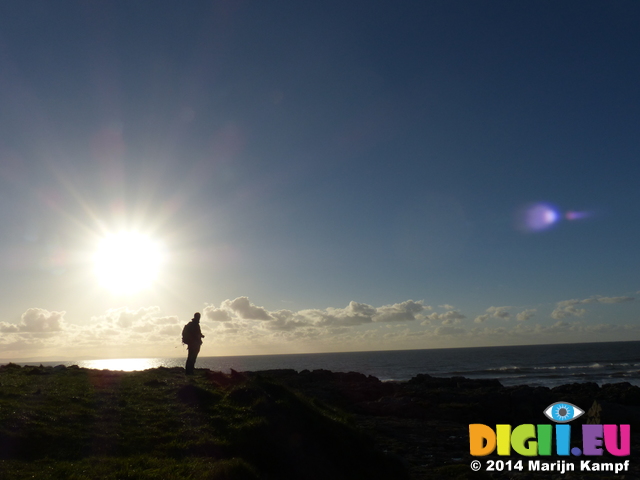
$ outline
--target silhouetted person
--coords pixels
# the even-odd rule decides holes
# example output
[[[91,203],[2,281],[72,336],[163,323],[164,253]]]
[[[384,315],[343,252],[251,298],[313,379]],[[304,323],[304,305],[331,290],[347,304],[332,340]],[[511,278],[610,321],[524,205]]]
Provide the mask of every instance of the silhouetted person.
[[[182,333],[182,340],[188,347],[188,355],[185,369],[187,375],[192,375],[194,372],[195,363],[202,344],[202,340],[205,336],[201,333],[201,329],[199,324],[200,320],[200,313],[196,312],[193,319],[187,324],[185,326]]]

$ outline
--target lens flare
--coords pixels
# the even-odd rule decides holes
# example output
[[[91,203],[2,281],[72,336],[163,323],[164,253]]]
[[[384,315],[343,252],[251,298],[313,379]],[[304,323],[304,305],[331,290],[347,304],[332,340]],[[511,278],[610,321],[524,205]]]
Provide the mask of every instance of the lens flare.
[[[565,217],[568,220],[578,220],[587,218],[591,215],[587,212],[573,211],[570,211],[566,212]]]
[[[519,229],[528,232],[533,232],[542,231],[550,228],[560,220],[561,216],[555,207],[546,203],[537,203],[527,205],[518,212],[516,221]]]

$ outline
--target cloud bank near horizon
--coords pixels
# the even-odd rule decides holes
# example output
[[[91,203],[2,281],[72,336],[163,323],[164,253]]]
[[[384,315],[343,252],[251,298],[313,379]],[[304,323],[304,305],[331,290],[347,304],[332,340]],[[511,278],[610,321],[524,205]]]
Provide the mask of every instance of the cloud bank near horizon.
[[[538,308],[520,309],[508,306],[491,306],[471,320],[457,308],[447,304],[438,306],[442,311],[436,311],[422,300],[410,300],[378,307],[353,301],[343,308],[329,307],[324,309],[272,310],[252,303],[247,296],[222,301],[219,306],[207,303],[203,310],[202,330],[207,336],[206,346],[221,354],[254,353],[251,348],[257,348],[262,352],[321,351],[344,350],[423,348],[528,343],[552,343],[640,338],[640,325],[595,324],[586,322],[588,304],[612,305],[633,302],[636,298],[626,296],[612,297],[596,296],[585,299],[575,299],[558,302],[546,317],[541,315]],[[66,350],[103,352],[103,356],[122,355],[121,351],[150,352],[157,351],[159,356],[169,356],[166,352],[179,346],[181,329],[186,320],[173,315],[165,315],[157,305],[135,309],[121,307],[93,317],[84,326],[65,321],[66,312],[50,311],[40,308],[31,308],[24,312],[17,323],[0,322],[0,344],[6,357],[19,353],[23,355]],[[538,324],[530,324],[533,317],[540,319]],[[566,321],[571,317],[577,317],[573,322]]]
[[[594,304],[598,303],[603,304],[614,304],[631,302],[635,301],[635,298],[627,296],[611,297],[596,296],[585,299],[574,299],[558,302],[556,307],[551,314],[551,318],[559,320],[573,316],[578,317],[582,317],[587,313],[587,309],[575,307],[577,305],[590,304]]]

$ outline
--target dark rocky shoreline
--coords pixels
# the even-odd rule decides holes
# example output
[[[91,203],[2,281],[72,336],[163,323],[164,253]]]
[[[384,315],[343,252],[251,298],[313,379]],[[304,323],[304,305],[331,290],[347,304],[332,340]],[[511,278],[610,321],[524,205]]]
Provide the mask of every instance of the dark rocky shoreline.
[[[184,377],[184,369],[162,367],[144,372],[118,372],[81,369],[77,367],[21,367],[11,364],[0,367],[0,374],[32,378],[23,384],[34,391],[0,392],[9,403],[22,397],[36,407],[41,404],[54,380],[58,379],[60,385],[70,385],[73,379],[86,377],[93,391],[100,392],[106,406],[102,415],[113,416],[114,421],[127,412],[126,401],[117,396],[122,382],[128,378],[138,377],[139,401],[144,402],[163,391],[169,401],[208,410],[215,408],[220,398],[227,398],[235,405],[253,405],[253,395],[263,395],[262,403],[275,406],[285,398],[294,401],[291,391],[346,413],[356,428],[373,438],[377,451],[381,450],[403,465],[414,480],[441,478],[529,479],[592,478],[640,479],[640,466],[633,463],[640,453],[640,443],[633,435],[640,427],[640,388],[626,382],[599,386],[594,383],[574,383],[551,388],[522,385],[505,387],[496,380],[474,380],[461,377],[443,378],[421,374],[405,382],[382,382],[378,378],[354,372],[275,370],[225,373],[197,368],[194,377]],[[558,401],[570,402],[584,410],[585,414],[570,423],[577,432],[584,423],[631,425],[631,457],[620,458],[606,453],[597,461],[608,462],[630,459],[631,469],[621,474],[598,472],[529,472],[525,471],[471,472],[470,462],[477,459],[469,454],[469,423],[483,423],[493,428],[497,424],[551,424],[543,412],[549,405]],[[286,424],[278,418],[285,419],[287,414],[283,411],[273,416],[275,432]],[[544,461],[560,460],[578,462],[579,457],[544,457]],[[508,459],[492,455],[481,459],[485,465],[488,460]],[[73,393],[70,400],[78,403],[79,394]],[[279,389],[256,387],[263,385],[277,385]],[[58,395],[67,395],[64,391],[51,390]],[[527,459],[514,453],[512,459]]]
[[[525,385],[505,387],[497,380],[473,380],[462,377],[442,378],[421,374],[406,382],[382,382],[375,377],[354,372],[344,373],[321,370],[297,372],[293,370],[273,370],[257,372],[246,372],[241,375],[270,377],[304,394],[337,406],[351,413],[359,424],[373,435],[383,450],[399,457],[415,479],[430,478],[534,478],[640,478],[640,465],[634,465],[634,459],[640,455],[640,444],[634,436],[640,427],[640,388],[626,382],[599,386],[594,383],[574,383],[551,388]],[[571,423],[578,430],[583,423],[620,424],[631,424],[631,472],[608,477],[601,472],[576,472],[563,474],[518,472],[472,473],[469,466],[474,457],[469,454],[468,424],[483,423],[490,426],[498,424],[547,424],[552,422],[542,413],[547,406],[558,401],[571,402],[584,410],[585,414]],[[621,459],[605,453],[601,461],[618,461]],[[553,457],[549,460],[561,458],[567,461],[577,461],[576,457]]]

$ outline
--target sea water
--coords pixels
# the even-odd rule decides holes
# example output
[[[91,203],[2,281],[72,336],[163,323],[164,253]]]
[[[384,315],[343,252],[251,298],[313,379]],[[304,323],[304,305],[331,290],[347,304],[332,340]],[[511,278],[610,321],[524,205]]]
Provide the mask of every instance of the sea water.
[[[199,357],[195,367],[227,372],[232,369],[239,371],[254,371],[274,369],[292,369],[297,371],[323,369],[343,372],[354,371],[374,376],[384,381],[401,381],[408,380],[421,373],[442,377],[461,376],[469,378],[496,378],[505,386],[523,384],[553,387],[558,385],[577,382],[613,383],[626,381],[640,387],[640,341],[576,344],[491,347],[328,353],[242,356]],[[185,358],[138,358],[47,362],[47,365],[78,365],[85,368],[120,370],[140,370],[159,367],[184,367]]]

